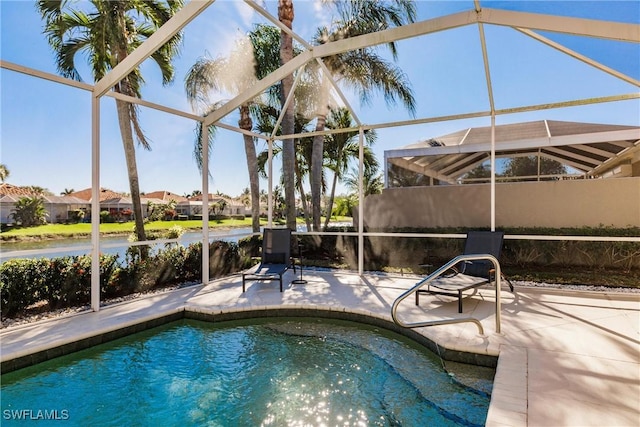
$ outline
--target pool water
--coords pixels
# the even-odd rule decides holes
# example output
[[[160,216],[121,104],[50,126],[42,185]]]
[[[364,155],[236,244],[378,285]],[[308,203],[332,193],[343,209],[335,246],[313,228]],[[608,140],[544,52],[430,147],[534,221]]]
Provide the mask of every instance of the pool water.
[[[14,372],[2,376],[2,425],[24,425],[38,419],[38,425],[155,426],[424,426],[485,425],[494,370],[475,367],[474,388],[462,384],[456,376],[445,371],[439,358],[416,343],[388,331],[350,322],[289,320],[215,323],[183,320]]]

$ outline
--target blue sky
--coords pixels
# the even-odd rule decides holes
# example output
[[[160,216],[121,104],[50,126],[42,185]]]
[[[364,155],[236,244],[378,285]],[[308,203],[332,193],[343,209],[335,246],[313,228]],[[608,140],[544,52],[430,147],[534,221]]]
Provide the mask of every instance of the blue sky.
[[[83,189],[91,186],[91,161],[90,96],[87,92],[2,69],[0,73],[1,162],[12,172],[7,182],[17,185],[37,185],[58,194],[66,188]],[[638,88],[592,68],[509,28],[485,25],[496,109],[638,92]],[[488,110],[489,106],[477,26],[469,26],[398,42],[399,65],[409,78],[417,101],[417,117],[432,117]],[[147,83],[143,89],[143,99],[185,111],[191,111],[184,92],[184,76],[199,57],[225,55],[253,24],[266,21],[241,1],[218,0],[185,29],[181,56],[175,61],[176,79],[172,86],[162,88],[158,71],[152,63],[143,62],[142,69]],[[164,190],[185,194],[201,188],[201,179],[193,158],[194,122],[150,109],[141,108],[142,126],[152,142],[152,151],[137,150],[141,192]],[[2,60],[56,74],[54,55],[42,34],[42,23],[32,1],[0,0],[0,56]],[[640,24],[640,1],[534,1],[482,2],[482,6]],[[632,125],[640,125],[640,100],[534,112],[498,117],[497,124],[546,119]],[[248,184],[243,144],[239,135],[220,129],[212,152],[210,190],[237,196]],[[113,98],[103,98],[101,106],[101,186],[128,193],[128,182]],[[640,47],[636,44],[588,39],[569,35],[543,34],[548,37],[640,81]],[[381,161],[384,151],[473,126],[489,126],[489,118],[451,121],[379,130],[374,151]],[[365,124],[412,119],[401,106],[388,106],[376,95],[369,105],[360,105],[357,96],[347,91],[348,101]],[[319,25],[327,25],[333,15],[314,1],[295,1],[294,30],[309,41]],[[473,1],[418,1],[418,20],[473,9]],[[81,56],[77,63],[86,82],[93,83]],[[231,114],[223,122],[237,125],[237,115]],[[263,3],[275,15],[277,1]]]

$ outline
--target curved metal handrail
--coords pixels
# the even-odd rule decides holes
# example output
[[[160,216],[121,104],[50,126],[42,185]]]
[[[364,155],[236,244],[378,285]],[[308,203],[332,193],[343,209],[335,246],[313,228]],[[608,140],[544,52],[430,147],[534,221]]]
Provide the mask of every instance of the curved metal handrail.
[[[400,303],[405,299],[440,276],[455,265],[461,262],[477,260],[488,260],[492,262],[495,268],[496,294],[496,332],[500,334],[501,328],[500,308],[501,306],[500,296],[501,282],[501,271],[499,262],[493,255],[487,254],[467,254],[457,256],[439,268],[398,297],[394,302],[391,309],[391,316],[394,322],[401,327],[412,328],[442,325],[469,322],[476,324],[480,334],[484,335],[484,330],[482,325],[479,320],[472,317],[436,320],[422,322],[406,323],[400,320],[397,315],[397,310]]]

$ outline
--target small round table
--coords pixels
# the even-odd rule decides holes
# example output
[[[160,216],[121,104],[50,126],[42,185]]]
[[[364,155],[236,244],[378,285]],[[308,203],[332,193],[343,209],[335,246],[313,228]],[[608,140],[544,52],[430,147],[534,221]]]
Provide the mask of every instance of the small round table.
[[[291,282],[293,284],[305,284],[309,283],[307,281],[303,279],[303,272],[302,261],[301,248],[302,244],[298,243],[298,259],[300,271],[300,275],[299,279],[296,279]]]

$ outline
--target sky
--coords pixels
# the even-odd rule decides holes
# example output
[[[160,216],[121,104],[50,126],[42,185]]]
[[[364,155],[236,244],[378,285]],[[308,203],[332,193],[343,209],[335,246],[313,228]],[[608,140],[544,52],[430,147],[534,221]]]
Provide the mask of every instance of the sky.
[[[0,160],[11,172],[6,182],[21,186],[40,186],[58,195],[66,189],[80,190],[91,187],[91,109],[89,92],[0,68]],[[478,28],[472,25],[398,42],[398,64],[409,80],[417,103],[415,118],[402,105],[387,105],[381,96],[375,94],[369,104],[361,104],[357,95],[345,88],[345,95],[358,118],[365,124],[385,123],[427,117],[435,117],[489,110],[489,101]],[[485,25],[490,75],[497,109],[639,92],[638,88],[559,52],[507,27]],[[218,0],[185,28],[180,56],[174,61],[176,76],[173,84],[163,87],[158,69],[148,60],[141,65],[146,83],[142,90],[142,99],[187,112],[193,112],[184,91],[184,78],[191,66],[202,56],[226,56],[255,23],[265,23],[265,19],[240,0]],[[152,151],[136,150],[141,192],[164,190],[183,195],[201,189],[201,176],[193,157],[195,123],[189,119],[142,107],[140,113],[142,127],[151,141]],[[0,59],[56,75],[55,56],[42,33],[42,21],[32,1],[0,0]],[[516,1],[492,2],[482,1],[482,7],[551,14],[640,24],[640,1]],[[603,104],[497,116],[497,125],[545,119],[640,126],[640,99]],[[237,196],[249,185],[243,141],[239,134],[218,129],[211,156],[209,190]],[[100,186],[128,194],[129,186],[113,98],[105,97],[101,100],[100,151]],[[640,45],[559,34],[542,33],[547,37],[620,72],[640,81]],[[471,127],[490,125],[490,118],[450,121],[380,129],[373,150],[381,163],[385,151]],[[335,16],[328,8],[313,0],[296,0],[293,30],[309,41],[319,26],[328,25]],[[418,21],[472,9],[473,1],[417,1]],[[78,56],[77,65],[85,82],[94,83],[84,57]],[[238,116],[235,112],[222,119],[225,124],[237,125]],[[277,17],[277,1],[261,3]],[[228,99],[233,94],[213,94],[214,99]],[[258,151],[266,150],[266,143],[259,141]],[[346,187],[339,185],[338,194],[347,192]],[[77,6],[87,8],[88,3],[80,1]],[[261,181],[261,189],[266,189],[266,181]]]

